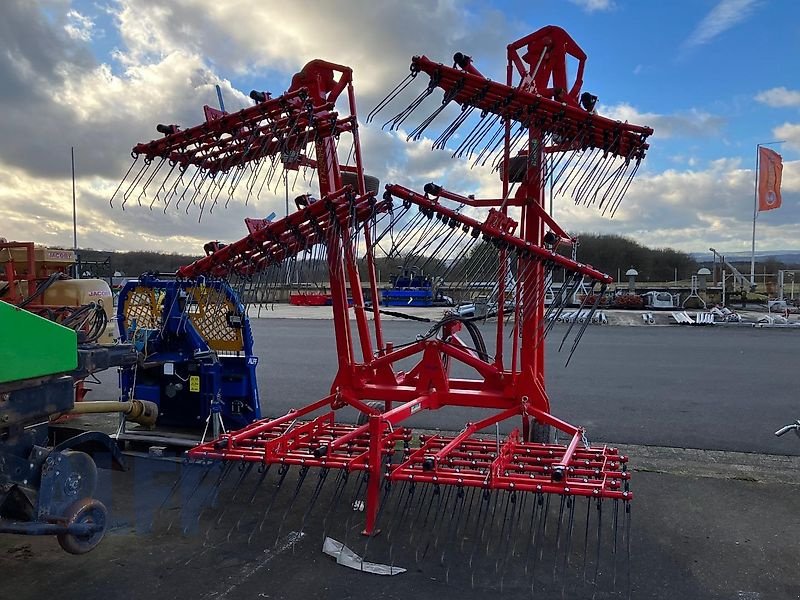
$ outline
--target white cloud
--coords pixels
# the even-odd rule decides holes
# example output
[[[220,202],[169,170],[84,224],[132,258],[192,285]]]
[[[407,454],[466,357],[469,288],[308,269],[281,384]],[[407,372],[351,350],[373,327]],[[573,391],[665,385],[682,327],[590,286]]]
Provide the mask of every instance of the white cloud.
[[[800,91],[787,89],[786,87],[777,87],[761,92],[755,96],[756,100],[769,106],[774,107],[800,107]]]
[[[89,43],[92,39],[94,28],[94,23],[92,19],[82,14],[75,10],[69,10],[66,15],[67,22],[64,28],[70,38]]]
[[[788,146],[798,150],[800,150],[800,124],[792,123],[787,122],[773,129],[773,133],[776,138],[777,139],[785,141]]]
[[[700,251],[712,246],[727,252],[750,250],[753,198],[753,169],[742,167],[739,160],[721,159],[711,162],[706,169],[670,169],[660,173],[641,175],[637,177],[613,220],[604,219],[594,211],[563,202],[556,207],[556,218],[571,231],[610,233],[625,235],[647,245],[661,247],[667,246],[686,251]],[[791,248],[796,246],[796,233],[800,223],[800,161],[791,161],[784,164],[783,190],[783,205],[780,209],[759,215],[758,242],[760,248]]]
[[[66,245],[71,243],[71,189],[69,183],[69,145],[77,146],[79,243],[97,248],[197,252],[203,242],[218,238],[229,241],[244,235],[243,217],[283,212],[283,189],[278,181],[248,206],[237,201],[198,222],[195,214],[149,207],[153,189],[138,203],[138,191],[129,198],[125,212],[107,202],[128,165],[128,154],[134,143],[154,138],[156,122],[191,124],[202,122],[202,103],[216,104],[214,84],[220,83],[231,111],[246,105],[247,97],[220,74],[247,72],[253,79],[268,74],[287,88],[291,74],[315,57],[353,65],[361,117],[407,72],[409,57],[421,53],[446,62],[454,49],[470,53],[487,76],[502,73],[503,47],[521,26],[492,11],[469,14],[454,0],[412,3],[375,3],[364,0],[344,7],[301,1],[274,10],[271,3],[191,1],[120,0],[116,10],[121,44],[117,54],[121,69],[98,63],[88,51],[86,42],[63,29],[70,8],[65,2],[51,9],[63,12],[51,22],[33,2],[5,4],[0,22],[0,76],[7,84],[0,91],[0,138],[16,142],[0,146],[0,236]],[[558,215],[569,230],[616,232],[633,236],[647,244],[696,250],[713,243],[731,252],[747,240],[748,206],[752,207],[752,171],[726,159],[699,170],[692,157],[678,169],[639,176],[613,222],[591,210],[560,203]],[[405,133],[380,132],[379,123],[360,129],[367,172],[418,189],[430,179],[463,193],[497,197],[500,179],[488,169],[471,169],[465,160],[451,160],[448,152],[430,152],[430,138],[406,144]],[[644,112],[624,103],[600,111],[614,118],[654,126],[657,136],[705,136],[718,134],[725,123],[720,117],[696,110],[672,114]],[[787,162],[784,178],[784,208],[764,217],[758,233],[774,247],[794,245],[800,218],[800,165]],[[776,129],[800,144],[800,126],[788,123]],[[300,175],[290,197],[316,187]],[[371,23],[393,23],[392,31],[414,32],[399,36]],[[385,114],[386,118],[406,105],[400,98]],[[432,112],[441,98],[439,94],[424,106]],[[425,85],[418,81],[414,95]]]
[[[661,114],[649,112],[641,112],[626,102],[611,106],[598,106],[598,114],[615,120],[649,126],[653,128],[656,136],[661,138],[674,137],[708,137],[718,135],[726,123],[724,118],[696,109],[670,114]]]
[[[759,3],[759,0],[720,0],[700,22],[684,43],[684,49],[690,48],[706,44],[729,29],[748,18]]]
[[[570,0],[570,2],[579,6],[587,12],[604,11],[615,8],[615,4],[613,0]]]

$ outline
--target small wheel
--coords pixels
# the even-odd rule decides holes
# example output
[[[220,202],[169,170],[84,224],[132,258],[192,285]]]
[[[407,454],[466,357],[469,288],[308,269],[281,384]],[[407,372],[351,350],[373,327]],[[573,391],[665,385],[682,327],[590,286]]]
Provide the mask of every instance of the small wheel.
[[[385,406],[384,402],[376,401],[366,401],[365,404],[381,412],[383,412]],[[360,426],[367,424],[369,421],[369,415],[366,413],[360,412],[357,421],[357,425]]]
[[[84,498],[72,504],[65,513],[68,525],[89,523],[98,525],[99,529],[93,533],[81,536],[68,533],[59,534],[57,538],[59,545],[68,553],[77,555],[87,553],[96,547],[102,539],[105,533],[107,518],[107,510],[103,503],[98,500],[90,498]]]

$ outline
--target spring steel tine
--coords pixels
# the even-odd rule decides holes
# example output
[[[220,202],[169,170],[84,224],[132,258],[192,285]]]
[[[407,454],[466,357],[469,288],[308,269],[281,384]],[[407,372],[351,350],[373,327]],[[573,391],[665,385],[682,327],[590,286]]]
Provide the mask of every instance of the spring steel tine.
[[[491,120],[487,118],[488,114],[489,113],[481,112],[478,121],[464,138],[451,156],[454,158],[460,157],[462,151],[481,130],[485,127],[487,122]]]
[[[624,171],[625,167],[625,160],[619,161],[617,156],[612,156],[607,167],[599,178],[595,182],[593,194],[591,189],[587,190],[587,194],[592,194],[585,202],[591,206],[597,202],[599,197],[601,201],[599,208],[602,208],[602,200],[612,183],[616,181]]]
[[[562,285],[559,291],[558,296],[554,297],[553,302],[546,312],[544,320],[548,323],[545,327],[544,336],[546,336],[554,326],[567,306],[567,299],[571,298],[580,285],[582,278],[579,273],[571,273],[569,284],[565,281]],[[556,309],[556,313],[551,316],[552,309]]]
[[[561,494],[559,502],[559,510],[556,529],[556,535],[555,558],[553,566],[552,581],[556,581],[558,562],[558,554],[560,550],[561,542],[561,535],[564,511],[567,497]]]
[[[535,553],[537,538],[538,523],[537,516],[543,505],[542,498],[542,493],[537,493],[532,502],[528,532],[526,536],[525,552],[525,556],[523,560],[523,568],[525,575],[529,574],[530,555],[532,547]]]
[[[542,559],[546,537],[546,526],[550,503],[550,496],[548,493],[545,498],[541,496],[538,500],[540,507],[538,520],[536,524],[535,543],[533,549],[533,559],[531,569],[531,586],[532,592],[535,587],[536,579],[536,568],[538,561]]]
[[[595,561],[595,570],[593,582],[594,589],[593,596],[596,594],[599,581],[600,566],[602,531],[602,499],[598,498],[596,506],[597,512],[597,541]]]
[[[602,150],[595,150],[589,162],[579,171],[577,176],[572,183],[571,188],[571,194],[573,198],[580,197],[581,190],[583,190],[586,184],[592,180],[599,166],[603,164],[607,156]]]
[[[137,201],[140,207],[142,198],[146,197],[146,191],[148,187],[153,180],[166,162],[166,158],[161,158],[161,159],[155,169],[148,177],[141,189],[140,193],[137,198]]]
[[[402,251],[409,247],[409,243],[413,243],[405,253],[407,257],[412,257],[416,255],[418,250],[429,246],[443,228],[441,220],[432,215],[425,215],[427,222],[423,222],[423,224],[418,231],[408,231],[406,235],[405,240],[401,240],[402,243],[398,244],[395,250],[397,258],[402,256]]]
[[[528,499],[532,497],[532,494],[528,493],[520,493],[521,500],[517,502],[516,525],[511,528],[514,536],[514,540],[513,545],[509,544],[506,545],[506,551],[508,552],[510,547],[510,554],[512,559],[518,555],[517,549],[519,540],[524,532],[523,518],[526,513]],[[501,585],[506,572],[507,562],[505,563],[501,578]]]
[[[500,126],[496,129],[489,140],[476,157],[471,167],[481,166],[485,166],[486,163],[496,150],[498,146],[504,142],[505,138],[505,121],[502,117],[500,120]]]
[[[364,501],[360,499],[367,484],[369,473],[363,471],[358,478],[358,481],[348,507],[348,517],[346,521],[344,538],[343,541],[344,546],[348,546],[348,539],[351,528],[352,520],[354,513],[358,512],[359,505],[363,505]]]
[[[387,541],[391,542],[392,536],[395,530],[395,524],[398,522],[402,522],[402,516],[407,509],[409,500],[413,492],[409,493],[409,488],[414,486],[404,479],[401,489],[396,495],[396,502],[393,510],[390,511],[390,518],[385,527]],[[401,505],[404,507],[401,509]]]
[[[182,202],[190,188],[192,188],[194,184],[195,179],[201,174],[201,170],[193,165],[189,165],[193,168],[193,173],[189,180],[185,185],[183,190],[176,201],[175,205],[175,209],[178,210],[180,209],[180,203]]]
[[[592,197],[591,204],[595,203],[601,191],[603,192],[598,205],[598,208],[602,210],[605,202],[609,194],[616,186],[618,182],[622,177],[627,167],[626,161],[622,161],[610,174],[606,175],[604,179],[597,186],[595,192]]]
[[[582,553],[583,565],[582,569],[583,575],[583,583],[586,584],[587,559],[588,555],[588,547],[591,511],[592,499],[591,497],[587,497],[586,508],[584,537],[583,554]]]
[[[125,204],[127,203],[128,199],[133,192],[134,188],[138,183],[143,176],[145,172],[147,172],[152,163],[152,160],[145,158],[142,166],[136,175],[123,193],[123,201],[121,206],[124,211]]]
[[[386,480],[383,482],[384,492],[383,496],[380,501],[376,515],[376,522],[379,522],[386,506],[389,502],[389,497],[393,488],[390,480]],[[369,535],[367,537],[361,559],[361,570],[364,571],[364,564],[366,561],[368,554],[370,542],[373,536]]]
[[[113,207],[113,201],[116,196],[119,192],[126,180],[129,175],[138,161],[140,155],[136,154],[133,161],[123,177],[109,200],[109,204],[112,209]]]
[[[177,166],[177,163],[171,161],[171,167],[164,179],[163,179],[152,200],[149,207],[152,211],[153,205],[161,198],[159,198],[162,191],[166,191],[165,187],[167,182],[171,176]]]
[[[481,544],[482,532],[486,525],[486,515],[488,515],[490,509],[492,493],[488,490],[483,490],[476,522],[476,526],[473,535],[473,541],[468,562],[471,578],[471,587],[474,588],[475,584],[473,562],[476,548]],[[480,519],[483,513],[484,518]],[[483,511],[484,507],[487,510]],[[481,530],[479,535],[479,529]]]
[[[601,287],[600,293],[596,296],[591,308],[574,341],[568,358],[565,366],[568,366],[572,356],[581,340],[595,313],[606,290],[606,286],[604,283]],[[594,284],[591,288],[593,293]]]
[[[439,558],[439,565],[444,567],[446,563],[445,558],[447,550],[457,536],[465,507],[467,494],[463,487],[457,487],[456,497],[451,514],[448,529],[448,534],[442,547],[442,551]],[[476,489],[473,486],[470,490],[471,494],[470,507]],[[449,568],[446,574],[446,578],[449,574]],[[455,523],[452,522],[455,517]]]
[[[632,593],[631,566],[631,506],[629,501],[624,502],[625,508],[625,536],[626,568],[627,574],[626,578],[627,592],[627,598],[630,600]]]
[[[395,524],[399,524],[398,527],[404,526],[404,518],[413,502],[416,488],[416,484],[412,481],[406,489],[406,485],[401,492],[398,502],[400,502],[404,495],[403,507],[401,511],[393,517],[392,522],[387,531],[387,540],[389,544],[389,561],[391,566],[394,567],[394,552]]]
[[[617,157],[611,156],[606,162],[607,163],[603,169],[593,180],[591,185],[581,192],[579,199],[582,203],[591,206],[597,201],[597,197],[604,188],[608,186],[609,181],[615,181],[624,171],[624,162],[619,166]],[[587,197],[584,201],[585,195]]]
[[[286,508],[279,524],[278,531],[273,548],[277,547],[278,543],[279,543],[284,524],[287,516],[299,494],[303,484],[309,471],[310,467],[306,466],[302,466],[298,473],[298,478],[294,492]]]
[[[584,298],[579,306],[578,310],[576,314],[575,319],[571,320],[567,331],[561,341],[558,351],[561,351],[566,340],[569,336],[575,324],[578,320],[579,315],[582,313],[589,299],[590,295],[588,293]]]
[[[371,123],[377,115],[380,112],[398,95],[411,83],[418,73],[412,70],[413,71],[394,87],[372,110],[367,116],[364,123]]]
[[[204,463],[205,467],[205,470],[199,478],[197,482],[192,490],[186,497],[191,499],[205,480],[208,475],[215,464],[213,461],[208,463]],[[169,524],[167,528],[167,533],[170,532],[174,523],[175,517],[173,517]]]
[[[564,153],[551,167],[552,178],[551,185],[554,196],[558,196],[559,194],[561,180],[565,175],[569,177],[575,167],[582,159],[587,154],[589,149],[582,147]],[[577,162],[573,164],[577,157]],[[562,161],[565,163],[561,166]],[[563,158],[568,155],[568,158]]]
[[[564,180],[557,188],[554,192],[554,196],[560,196],[568,190],[574,182],[576,177],[580,177],[580,174],[584,171],[586,164],[593,160],[597,153],[595,149],[590,147],[583,151],[578,160],[573,166],[571,166],[568,174]]]
[[[613,164],[614,156],[598,152],[598,157],[588,172],[584,172],[582,177],[575,185],[572,192],[573,200],[576,205],[580,205],[584,204],[583,197],[587,191],[591,192],[595,188],[592,184],[607,170],[609,164]]]
[[[323,521],[323,543],[327,535],[329,518],[336,510],[343,495],[344,491],[349,483],[350,479],[350,472],[342,469],[337,477],[336,485],[333,496],[332,501],[329,506]]]
[[[174,179],[174,181],[170,189],[167,193],[163,201],[164,205],[164,214],[166,214],[170,204],[172,200],[177,194],[178,187],[182,184],[185,188],[185,184],[183,176],[187,167],[180,165],[178,175]]]
[[[568,511],[569,511],[568,518],[564,557],[562,563],[561,575],[562,579],[561,594],[562,598],[565,597],[568,578],[569,558],[572,542],[572,536],[574,528],[574,522],[576,498],[572,497],[567,499]]]
[[[614,206],[611,212],[610,218],[614,217],[623,197],[627,191],[635,176],[639,168],[641,163],[641,159],[637,159],[637,161],[628,178],[624,186],[615,202]]]
[[[618,528],[619,506],[619,500],[614,498],[613,503],[612,526],[613,535],[612,554],[612,580],[613,590],[616,591],[617,571],[617,561],[618,539]]]
[[[383,124],[381,129],[385,129],[387,125],[391,124],[389,130],[391,131],[398,128],[402,123],[426,98],[432,94],[436,84],[433,84],[433,78],[431,78],[431,82],[405,109]]]
[[[196,523],[200,522],[203,513],[208,506],[214,508],[215,501],[221,485],[234,466],[235,462],[227,462],[224,466],[221,464],[220,474],[215,482],[206,493],[200,503],[201,508],[198,512],[196,519]],[[211,501],[210,506],[208,503],[209,499]]]
[[[155,510],[153,514],[153,519],[150,524],[150,528],[154,527],[156,518],[161,512],[169,501],[174,495],[176,491],[180,488],[188,475],[189,472],[187,467],[197,463],[191,463],[187,460],[185,460],[181,465],[181,473],[159,505]]]
[[[451,498],[454,499],[453,494],[455,486],[447,486],[447,491],[443,502],[440,500],[437,506],[437,512],[421,557],[425,559],[432,542],[434,551],[438,551],[438,546],[439,534],[442,526],[445,521],[448,514],[452,517],[452,511],[447,510],[450,505]]]
[[[495,559],[494,569],[496,575],[500,570],[500,564],[503,563],[503,569],[501,573],[501,593],[503,588],[503,576],[508,559],[508,555],[511,548],[510,538],[512,533],[515,529],[515,516],[521,503],[517,498],[514,491],[510,491],[507,498],[506,511],[510,508],[510,515],[504,514],[503,519],[503,525],[497,542],[502,545],[503,550],[502,555]],[[495,549],[500,551],[500,548]]]
[[[279,492],[283,484],[290,469],[285,465],[281,465],[278,472],[279,478],[268,503],[257,526],[253,527],[248,538],[248,546],[251,542],[256,532],[261,532],[268,516],[273,506]]]
[[[226,504],[213,524],[210,525],[206,532],[206,540],[209,540],[211,531],[214,526],[219,527],[228,511],[228,509],[234,501],[237,495],[239,487],[248,473],[249,473],[255,463],[247,463],[241,462],[238,466],[241,473],[233,489],[233,494],[229,502]],[[212,501],[213,502],[217,501],[215,497]],[[199,523],[200,516],[198,516],[198,521]]]
[[[259,467],[259,477],[255,485],[248,501],[249,506],[253,504],[258,491],[265,478],[270,470],[271,464],[261,464]],[[243,511],[236,523],[232,526],[227,535],[227,540],[229,541],[234,530],[238,531],[240,528],[242,519],[247,512]]]
[[[460,114],[447,126],[436,140],[432,143],[432,150],[443,150],[449,140],[455,133],[460,126],[465,122],[475,109],[475,106],[467,106],[466,104],[462,104],[462,109]]]
[[[445,92],[440,106],[430,115],[418,125],[406,139],[407,142],[412,140],[416,141],[420,139],[424,131],[435,119],[452,101],[460,90],[463,85],[463,78],[461,81],[461,85],[457,84],[452,88]]]
[[[466,157],[470,159],[474,150],[492,129],[496,126],[497,122],[500,118],[498,114],[493,114],[488,118],[480,121],[477,127],[472,131],[470,135],[453,155],[454,158]]]
[[[499,113],[490,118],[488,125],[481,134],[474,139],[472,143],[468,146],[468,150],[465,154],[467,159],[471,159],[476,149],[495,127],[503,131],[503,126],[497,124],[501,119]]]
[[[513,492],[506,491],[505,496],[505,500],[502,511],[502,525],[500,529],[500,534],[498,537],[498,544],[502,543],[503,534],[505,533],[508,520],[508,514],[511,503],[511,499],[513,495]],[[491,537],[487,536],[485,552],[486,556],[490,556],[491,542]],[[494,529],[494,524],[496,513],[493,516],[491,524],[493,531]],[[496,575],[498,566],[497,561],[495,561],[495,573]]]

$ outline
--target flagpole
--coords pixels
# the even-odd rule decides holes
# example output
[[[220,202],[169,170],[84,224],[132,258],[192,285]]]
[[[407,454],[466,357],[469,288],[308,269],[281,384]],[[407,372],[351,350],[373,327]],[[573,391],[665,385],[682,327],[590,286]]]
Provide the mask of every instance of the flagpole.
[[[756,151],[755,176],[754,179],[754,199],[753,222],[752,234],[751,257],[751,262],[750,283],[752,289],[755,285],[754,275],[755,273],[755,246],[756,224],[758,204],[758,185],[760,149],[763,144],[757,144]]]
[[[760,148],[765,146],[774,145],[785,143],[785,141],[773,141],[771,142],[757,144],[756,151],[755,176],[754,179],[754,200],[753,223],[752,235],[751,258],[751,265],[750,280],[751,288],[755,288],[755,245],[756,223],[758,212],[758,185],[760,161]]]

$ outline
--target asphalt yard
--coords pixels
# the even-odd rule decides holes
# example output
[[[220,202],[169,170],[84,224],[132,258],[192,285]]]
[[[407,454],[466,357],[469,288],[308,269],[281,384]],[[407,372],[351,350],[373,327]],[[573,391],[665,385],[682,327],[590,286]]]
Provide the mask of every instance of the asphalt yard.
[[[800,441],[794,435],[778,439],[771,432],[798,417],[793,369],[799,332],[733,328],[591,327],[568,368],[564,368],[565,355],[557,352],[559,325],[548,340],[548,387],[556,416],[587,427],[590,439],[619,445],[633,468],[630,530],[624,504],[603,503],[601,514],[584,500],[565,505],[552,499],[542,535],[531,537],[531,524],[544,520],[536,497],[480,496],[420,488],[409,501],[407,488],[387,491],[379,537],[360,537],[359,477],[354,473],[341,490],[338,473],[302,472],[199,465],[131,456],[127,473],[102,470],[98,495],[110,509],[110,528],[104,541],[92,553],[76,557],[63,554],[54,539],[0,536],[0,597],[21,600],[55,596],[61,599],[142,598],[208,599],[235,598],[484,598],[489,594],[515,598],[640,598],[779,599],[800,597],[798,540],[800,533]],[[326,395],[334,372],[332,322],[321,320],[254,319],[264,413],[274,416]],[[407,569],[402,575],[382,576],[346,568],[322,551],[325,535],[342,542],[367,561]],[[416,427],[457,431],[472,416],[456,409],[417,417]],[[423,323],[386,322],[387,338],[401,344],[427,329]],[[110,373],[93,393],[95,400],[114,396],[114,377]]]

